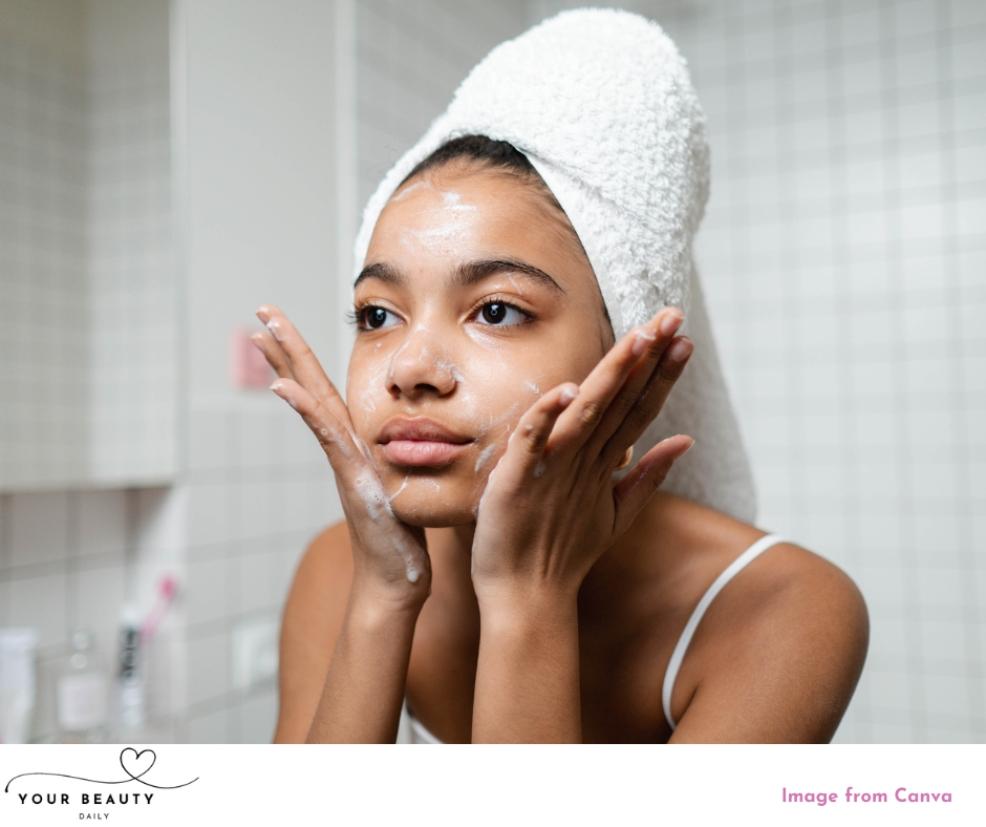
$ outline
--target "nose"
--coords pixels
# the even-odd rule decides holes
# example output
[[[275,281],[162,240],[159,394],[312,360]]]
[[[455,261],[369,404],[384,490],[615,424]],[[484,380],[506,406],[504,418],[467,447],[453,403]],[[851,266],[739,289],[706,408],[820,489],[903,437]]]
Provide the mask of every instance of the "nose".
[[[392,355],[389,374],[387,378],[388,391],[395,397],[403,396],[413,399],[424,393],[435,393],[441,396],[447,395],[455,388],[458,374],[450,360],[443,356],[435,347],[435,337],[426,326],[420,325],[409,331],[403,342]]]

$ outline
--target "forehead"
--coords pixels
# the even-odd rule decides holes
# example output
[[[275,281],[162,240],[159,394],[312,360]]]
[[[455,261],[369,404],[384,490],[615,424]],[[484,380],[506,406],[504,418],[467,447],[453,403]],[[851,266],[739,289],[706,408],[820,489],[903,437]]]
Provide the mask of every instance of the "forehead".
[[[430,258],[455,259],[491,254],[510,255],[539,259],[538,266],[553,263],[556,270],[563,262],[568,269],[577,257],[578,243],[568,234],[573,232],[567,222],[532,185],[513,176],[474,169],[462,172],[428,171],[404,185],[388,202],[381,212],[368,246],[366,263],[384,259],[399,265]]]

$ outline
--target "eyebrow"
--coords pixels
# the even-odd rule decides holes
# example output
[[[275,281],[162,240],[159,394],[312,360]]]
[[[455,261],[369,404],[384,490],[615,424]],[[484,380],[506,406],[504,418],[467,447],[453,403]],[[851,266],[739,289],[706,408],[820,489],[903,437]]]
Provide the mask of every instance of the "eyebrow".
[[[539,268],[517,259],[507,258],[496,258],[474,260],[460,264],[452,272],[447,282],[448,288],[458,288],[471,286],[501,272],[516,272],[531,280],[564,294],[566,292],[555,279]],[[364,267],[352,286],[354,290],[364,279],[375,278],[400,287],[407,287],[407,277],[399,270],[384,262],[377,262]]]

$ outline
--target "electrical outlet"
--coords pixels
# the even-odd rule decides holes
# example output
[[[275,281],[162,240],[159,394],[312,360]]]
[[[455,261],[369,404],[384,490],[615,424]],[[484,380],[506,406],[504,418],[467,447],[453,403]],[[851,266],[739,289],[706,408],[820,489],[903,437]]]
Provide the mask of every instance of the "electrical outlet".
[[[275,618],[260,618],[243,621],[234,627],[232,637],[232,676],[234,689],[245,690],[257,685],[275,680],[278,668],[278,636],[277,624]]]

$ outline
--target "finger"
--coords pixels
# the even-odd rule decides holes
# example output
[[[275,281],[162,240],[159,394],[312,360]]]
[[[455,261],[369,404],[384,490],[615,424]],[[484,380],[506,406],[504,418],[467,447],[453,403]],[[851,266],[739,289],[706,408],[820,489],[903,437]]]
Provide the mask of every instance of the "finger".
[[[621,425],[608,441],[600,453],[600,462],[603,467],[608,467],[619,461],[628,446],[634,444],[647,427],[661,411],[675,383],[680,377],[694,349],[693,342],[687,337],[675,337],[670,347],[665,351],[652,372],[645,387],[636,399],[635,403]]]
[[[648,333],[635,343],[642,354],[613,400],[596,430],[589,439],[586,449],[590,456],[600,456],[606,445],[612,442],[614,435],[621,430],[627,418],[636,412],[639,419],[640,396],[653,378],[684,320],[684,314],[676,307],[667,307],[662,310],[647,328]],[[622,445],[621,454],[625,449],[630,442]]]
[[[635,341],[645,345],[652,340],[656,348],[664,348],[671,339],[660,334],[659,319],[663,312],[643,326],[633,328],[611,349],[581,384],[579,398],[559,419],[557,439],[560,445],[576,450],[586,445],[600,427],[609,408],[640,358],[640,352],[634,352]],[[598,447],[602,447],[613,432],[604,433],[600,432]],[[615,430],[617,426],[611,419],[607,426]]]
[[[339,472],[340,466],[347,467],[350,461],[356,458],[356,453],[363,453],[358,439],[350,428],[334,419],[321,402],[317,399],[303,386],[292,378],[279,378],[269,387],[273,392],[286,401],[297,411],[313,433],[335,469]]]
[[[674,463],[692,447],[694,439],[686,435],[676,435],[663,440],[651,448],[630,472],[615,486],[613,491],[616,507],[614,538],[620,537],[630,526],[639,513],[663,482]]]
[[[276,305],[262,305],[255,314],[266,326],[285,354],[296,382],[303,387],[314,397],[322,402],[337,420],[347,423],[351,430],[351,423],[347,406],[324,371],[311,349],[292,323]]]
[[[520,443],[517,458],[518,468],[521,475],[525,477],[531,474],[541,476],[545,468],[543,460],[548,439],[558,418],[579,394],[579,386],[573,383],[565,383],[544,394],[519,421],[508,442],[508,451],[511,443]]]
[[[268,331],[264,330],[251,334],[250,339],[263,355],[279,377],[296,379],[286,356],[280,346]]]
[[[285,354],[299,384],[303,385],[313,396],[325,398],[331,393],[330,389],[331,383],[308,344],[293,324],[277,306],[265,305],[258,309],[256,315],[266,326]]]

